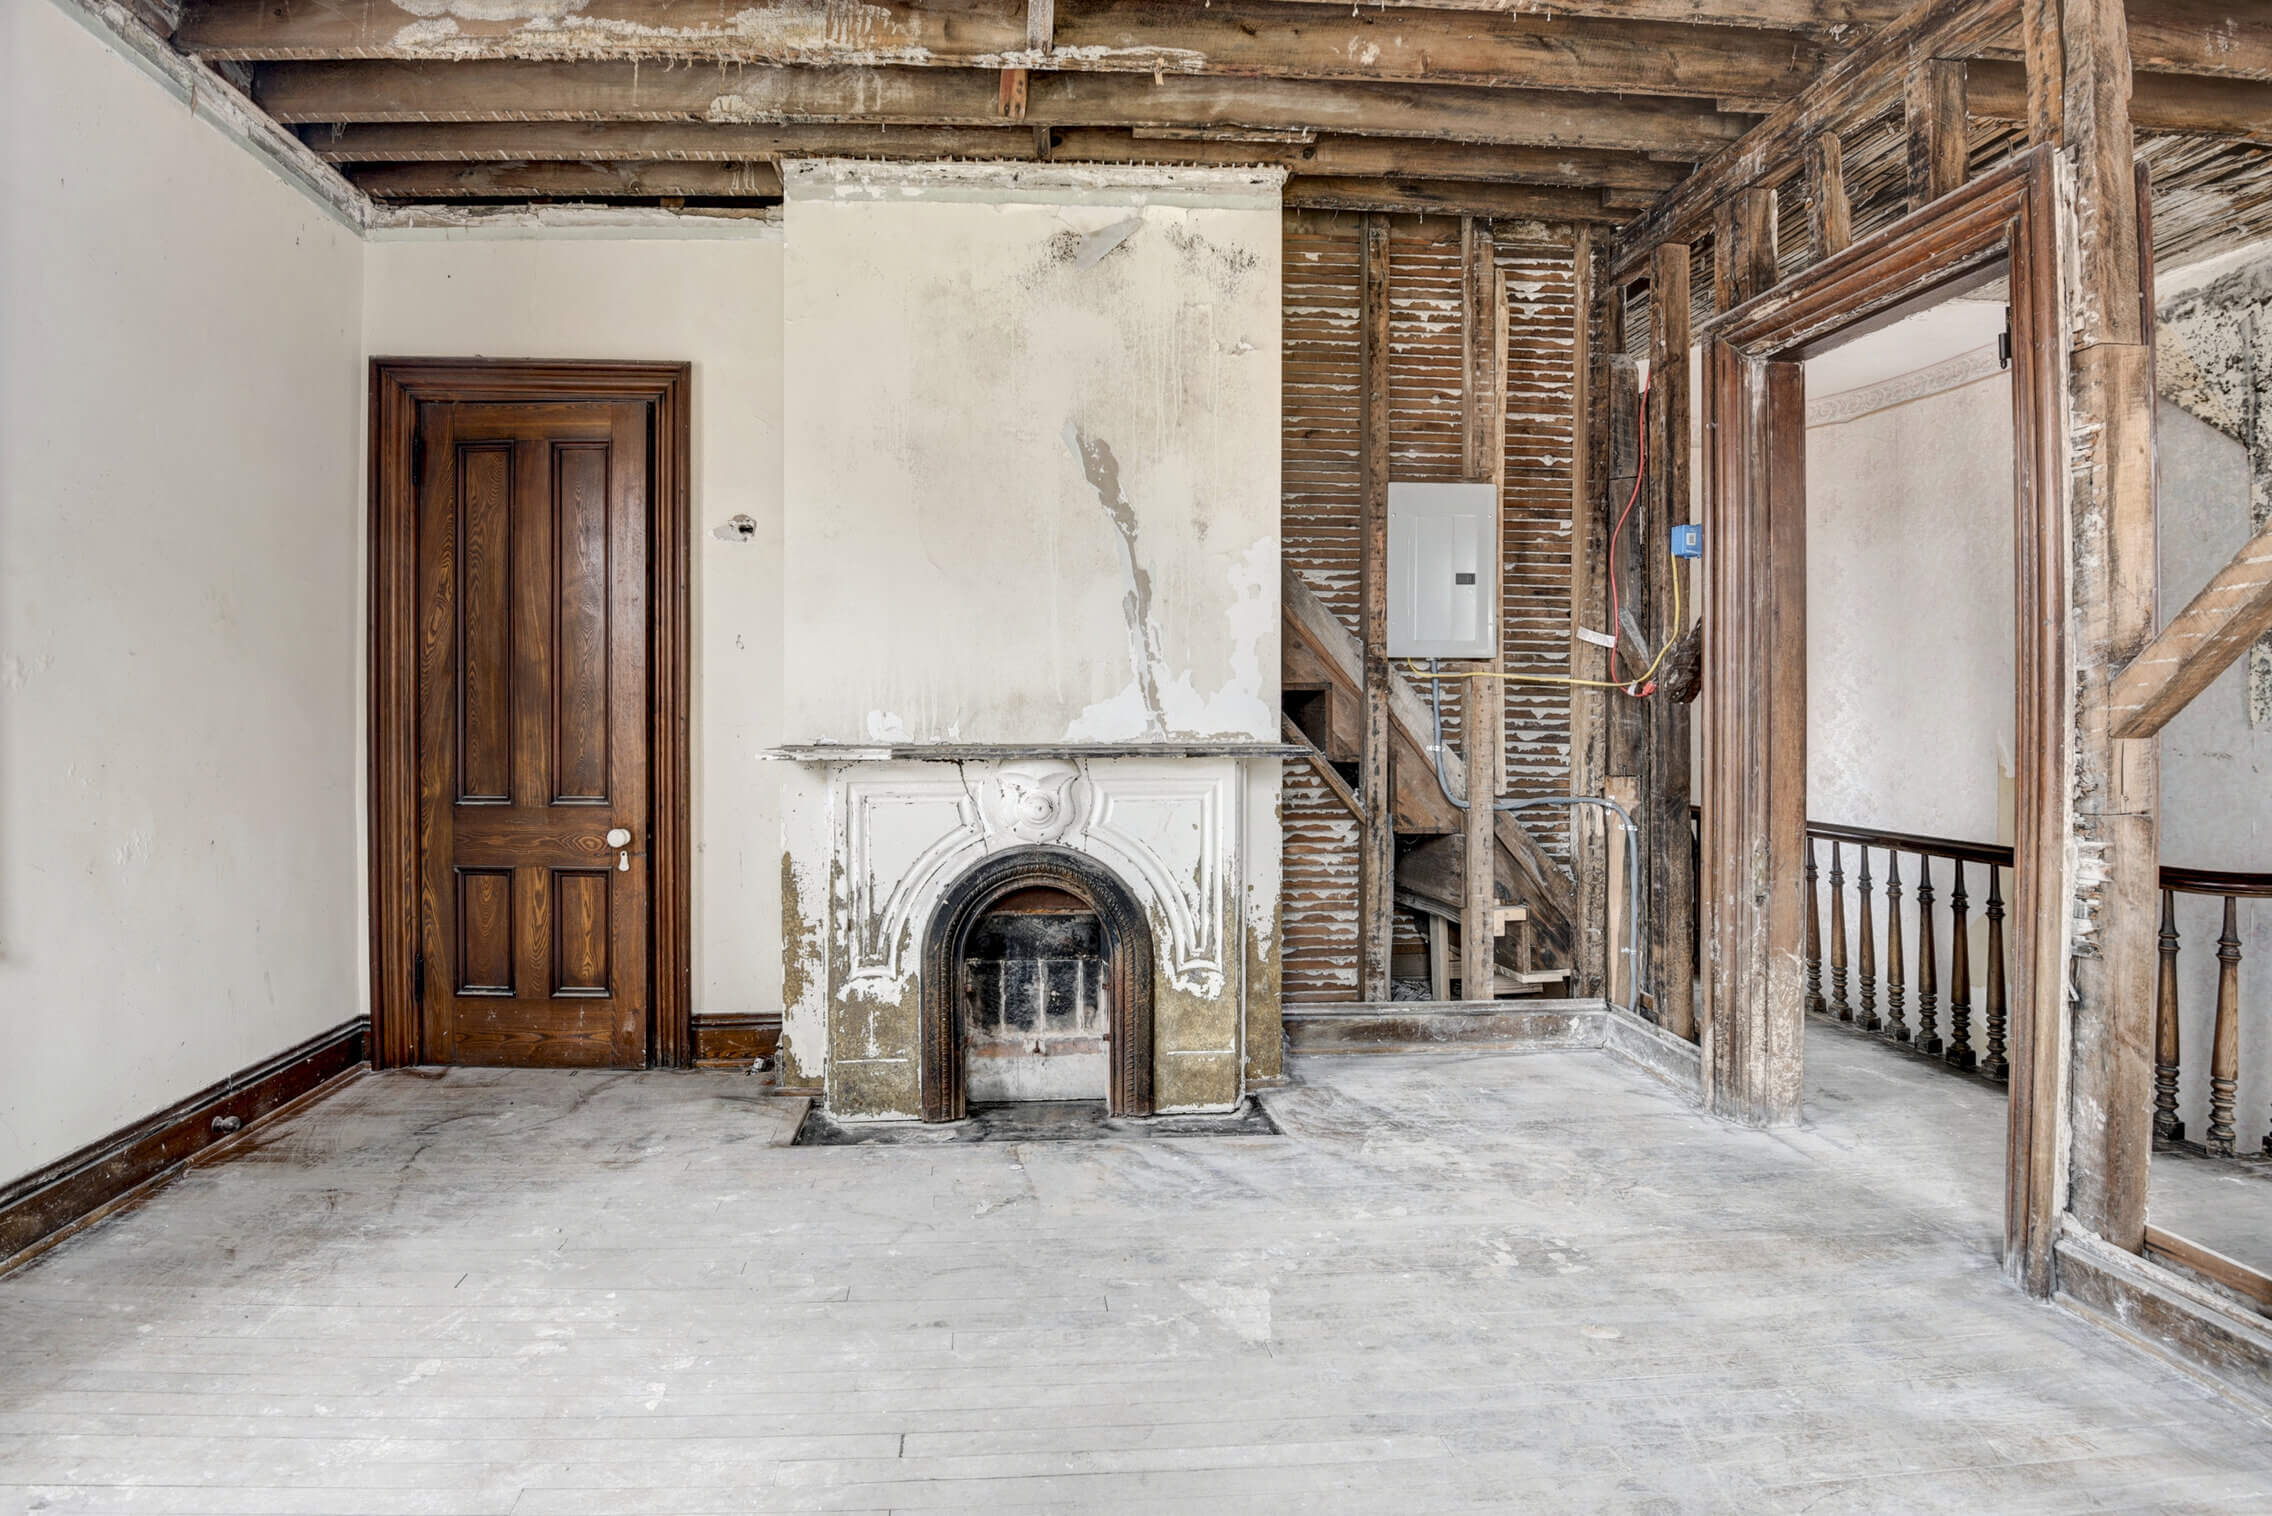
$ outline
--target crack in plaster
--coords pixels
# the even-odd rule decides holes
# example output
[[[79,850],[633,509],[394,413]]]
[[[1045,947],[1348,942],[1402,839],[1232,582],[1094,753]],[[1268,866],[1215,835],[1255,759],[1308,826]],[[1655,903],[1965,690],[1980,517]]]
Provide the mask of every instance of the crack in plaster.
[[[1163,739],[1168,730],[1160,691],[1164,659],[1152,610],[1152,580],[1137,554],[1138,520],[1121,487],[1119,463],[1107,441],[1087,437],[1073,420],[1067,420],[1062,435],[1113,524],[1119,542],[1123,567],[1130,585],[1122,606],[1128,625],[1131,661],[1146,714],[1147,735]]]

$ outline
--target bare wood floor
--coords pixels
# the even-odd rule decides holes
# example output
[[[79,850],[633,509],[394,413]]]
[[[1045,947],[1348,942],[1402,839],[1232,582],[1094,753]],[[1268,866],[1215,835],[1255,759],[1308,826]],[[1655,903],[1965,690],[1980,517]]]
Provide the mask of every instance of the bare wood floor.
[[[1308,1058],[1273,1107],[1288,1136],[906,1148],[778,1148],[786,1111],[736,1075],[394,1074],[371,1077],[0,1282],[0,1509],[51,1512],[666,1512],[1019,1508],[1062,1511],[2261,1512],[2272,1508],[2272,1427],[2002,1282],[1993,1261],[1995,1203],[1952,1143],[1894,1143],[1887,1081],[1819,1076],[1811,1128],[1769,1135],[1724,1129],[1599,1052]]]

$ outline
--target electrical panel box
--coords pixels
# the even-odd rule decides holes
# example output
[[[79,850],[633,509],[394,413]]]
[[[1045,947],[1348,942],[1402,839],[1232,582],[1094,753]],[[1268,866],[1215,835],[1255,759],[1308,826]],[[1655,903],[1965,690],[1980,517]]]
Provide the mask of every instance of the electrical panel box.
[[[1388,487],[1388,655],[1395,658],[1489,658],[1498,654],[1497,611],[1491,592],[1498,549],[1498,491],[1492,483],[1392,483]]]

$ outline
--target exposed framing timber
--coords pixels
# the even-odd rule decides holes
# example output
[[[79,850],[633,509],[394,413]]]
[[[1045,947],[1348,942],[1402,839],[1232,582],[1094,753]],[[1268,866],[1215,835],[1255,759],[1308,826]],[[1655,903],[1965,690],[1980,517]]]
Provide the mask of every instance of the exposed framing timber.
[[[1640,609],[1653,648],[1664,650],[1684,632],[1685,611],[1692,603],[1686,562],[1671,558],[1667,536],[1672,525],[1690,520],[1690,246],[1668,242],[1655,249],[1651,261],[1651,377],[1646,414],[1650,458],[1644,510],[1634,546],[1643,594]],[[1685,1041],[1696,1037],[1694,908],[1697,889],[1691,835],[1691,705],[1659,693],[1644,697],[1641,757],[1641,845],[1652,988],[1656,1023]]]
[[[1395,850],[1391,728],[1391,672],[1387,659],[1387,492],[1389,461],[1389,224],[1384,216],[1366,215],[1361,228],[1360,375],[1360,626],[1363,666],[1363,717],[1359,793],[1363,814],[1359,845],[1359,992],[1364,1001],[1390,999]]]
[[[2066,291],[2072,333],[2067,400],[2073,555],[2081,565],[2066,640],[2074,683],[2065,853],[2088,864],[2059,905],[2069,923],[2073,1072],[2067,1206],[2084,1229],[2129,1252],[2143,1245],[2151,1144],[2151,1068],[2159,911],[2157,848],[2158,756],[2154,743],[2114,736],[2110,674],[2134,660],[2154,632],[2155,544],[2150,259],[2128,110],[2131,81],[2124,0],[2033,0],[2023,9],[2031,77],[2031,130],[2072,169],[2073,239]]]
[[[1715,310],[1726,311],[1759,295],[1775,285],[1779,264],[1776,191],[1755,185],[1739,191],[1721,204],[1716,217],[1714,241]]]
[[[1960,186],[1969,172],[1965,66],[1962,62],[1921,55],[1911,58],[1905,83],[1904,104],[1907,138],[1909,204],[1912,211]]]
[[[1579,227],[1574,249],[1573,418],[1576,434],[1571,467],[1571,547],[1569,668],[1573,679],[1568,713],[1572,794],[1601,796],[1607,763],[1606,709],[1602,691],[1586,683],[1607,678],[1605,651],[1576,634],[1579,627],[1599,630],[1606,621],[1606,580],[1596,567],[1605,562],[1609,527],[1602,482],[1608,477],[1607,420],[1603,405],[1609,354],[1619,345],[1615,302],[1600,297],[1607,240],[1588,227]],[[1570,831],[1578,922],[1572,957],[1574,994],[1609,996],[1606,867],[1608,831],[1601,807],[1575,807]]]
[[[2220,78],[2144,73],[2134,75],[2130,114],[2134,130],[2196,135],[2272,143],[2272,83],[2259,78]],[[1976,58],[1968,66],[1968,110],[1975,120],[2016,123],[2031,123],[2027,71],[2018,63]]]
[[[978,69],[662,68],[627,62],[578,63],[507,61],[428,63],[370,61],[261,64],[255,75],[255,99],[281,122],[304,123],[596,120],[1002,127],[998,72]],[[1752,117],[1722,113],[1704,101],[1637,95],[1620,97],[1559,90],[1205,77],[1035,72],[1030,79],[1025,122],[1059,128],[1244,129],[1391,136],[1504,145],[1556,147],[1702,158],[1739,138]]]
[[[1843,251],[1852,241],[1850,202],[1844,180],[1842,140],[1834,130],[1818,133],[1809,145],[1806,171],[1812,258],[1819,259]]]
[[[315,129],[308,149],[331,164],[402,163],[599,161],[772,163],[792,157],[969,158],[1033,161],[1039,156],[1031,134],[990,127],[884,127],[824,124],[772,125],[621,121],[557,122],[383,123]],[[1684,171],[1678,164],[1625,154],[1552,148],[1476,146],[1442,141],[1377,137],[1296,135],[1276,140],[1251,132],[1234,140],[1103,128],[1055,130],[1049,161],[1284,167],[1301,177],[1474,181],[1652,195],[1677,183]],[[1599,199],[1570,201],[1584,220],[1602,220],[1608,215]]]
[[[2113,737],[2125,740],[2149,739],[2272,627],[2272,528],[2248,542],[2115,678],[2109,700]]]
[[[280,6],[268,0],[196,0],[173,35],[177,46],[199,57],[245,61],[388,60],[436,62],[671,59],[717,64],[857,68],[1017,70],[1460,85],[1648,94],[1699,99],[1780,99],[1801,89],[1820,64],[1821,48],[1803,34],[1649,21],[1517,12],[1380,11],[1323,6],[1297,11],[1243,0],[1167,8],[1144,0],[1088,0],[1054,15],[1050,46],[1038,45],[1032,16],[1018,3],[948,8],[890,0],[862,6],[862,22],[849,30],[832,0],[776,0],[753,27],[740,0],[598,0],[532,17],[508,7],[462,7],[443,25],[413,25],[394,6]]]
[[[1612,277],[1636,278],[1654,245],[1696,232],[1720,202],[1741,188],[1772,186],[1802,171],[1808,144],[1822,132],[1862,121],[1895,103],[1905,86],[1907,60],[1914,54],[1938,57],[1964,57],[1999,37],[2010,27],[2014,0],[1921,0],[1854,50],[1832,61],[1802,92],[1782,104],[1739,141],[1717,155],[1621,235]]]
[[[1503,638],[1503,497],[1507,319],[1504,285],[1496,269],[1496,248],[1490,227],[1469,216],[1462,222],[1463,464],[1466,479],[1496,485],[1491,551],[1480,578],[1495,647]],[[1462,814],[1461,995],[1470,1001],[1494,999],[1497,979],[1496,802],[1501,789],[1505,741],[1504,686],[1498,678],[1464,680],[1461,696],[1466,811]],[[1495,675],[1503,669],[1503,657],[1493,656],[1478,671]]]

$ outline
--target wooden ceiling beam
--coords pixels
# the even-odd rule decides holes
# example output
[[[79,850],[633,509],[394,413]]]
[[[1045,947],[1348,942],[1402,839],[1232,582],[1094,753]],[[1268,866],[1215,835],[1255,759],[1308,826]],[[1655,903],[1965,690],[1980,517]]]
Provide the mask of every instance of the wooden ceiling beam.
[[[1021,158],[1033,155],[1031,132],[1008,127],[868,126],[841,124],[740,125],[699,122],[604,122],[506,121],[502,122],[387,123],[303,128],[302,137],[311,152],[331,163],[495,161],[776,161],[784,157],[967,158]]]
[[[1599,193],[1569,188],[1392,178],[1351,178],[1295,175],[1288,178],[1282,200],[1288,208],[1410,214],[1469,215],[1566,223],[1615,223],[1623,214],[1605,205]]]
[[[783,191],[778,167],[769,163],[694,162],[558,161],[550,162],[425,162],[351,166],[346,176],[367,194],[381,200],[532,199],[778,199]]]
[[[2134,131],[2220,137],[2272,144],[2272,82],[2140,72],[2133,77],[2130,115]],[[2027,118],[2026,78],[2022,64],[1977,59],[1968,65],[1967,109],[1974,120],[2024,123]]]
[[[1415,11],[1530,12],[1542,10],[1573,17],[1673,22],[1797,31],[1835,41],[1854,41],[1859,33],[1887,24],[1899,16],[1907,0],[1363,0],[1366,9],[1408,15]],[[1316,0],[1266,0],[1273,4],[1314,4]]]
[[[759,123],[818,122],[984,126],[1000,122],[997,72],[958,69],[658,68],[626,63],[485,62],[452,64],[358,61],[259,64],[254,79],[254,99],[281,122],[314,123],[552,120],[668,120]],[[1691,101],[1465,87],[1087,74],[1033,74],[1025,118],[1030,125],[1293,130],[1703,157],[1735,141],[1753,118],[1718,113]]]
[[[1772,186],[1801,172],[1815,136],[1869,117],[1902,99],[1910,56],[1967,57],[2010,30],[2015,9],[2010,0],[1920,0],[1900,18],[1877,31],[1865,43],[1831,62],[1805,90],[1779,107],[1739,141],[1703,165],[1650,212],[1620,234],[1612,277],[1624,282],[1639,275],[1657,243],[1682,240],[1704,224],[1720,202],[1741,191]]]
[[[346,170],[351,180],[372,197],[388,201],[646,199],[776,199],[782,192],[778,169],[763,162],[662,161],[498,162],[357,163]],[[1295,176],[1288,179],[1284,202],[1289,208],[1443,215],[1472,215],[1563,223],[1615,221],[1619,213],[1605,206],[1599,193],[1580,189],[1439,180]]]
[[[1070,0],[1056,9],[1050,43],[1036,46],[1025,7],[1009,3],[923,5],[904,0],[860,7],[865,20],[848,26],[840,0],[774,0],[757,25],[745,0],[592,0],[572,12],[511,19],[412,19],[393,4],[285,6],[270,0],[199,0],[176,33],[176,46],[208,59],[287,60],[396,59],[441,61],[654,59],[838,67],[923,66],[1481,85],[1702,98],[1781,99],[1804,87],[1821,61],[1817,44],[1796,34],[1662,23],[1460,11],[1378,11],[1329,5],[1299,7],[1235,0],[1194,7],[1179,0]]]
[[[1030,133],[1001,128],[716,125],[686,122],[503,122],[379,124],[310,129],[305,137],[312,152],[332,163],[395,162],[624,160],[753,162],[791,157],[972,158],[1026,159],[1035,155]],[[1328,136],[1306,141],[1213,140],[1142,135],[1126,130],[1074,128],[1057,133],[1051,154],[1055,160],[1214,165],[1274,164],[1310,176],[1446,179],[1608,189],[1627,194],[1659,192],[1680,181],[1682,168],[1629,154],[1492,146],[1380,137]]]

